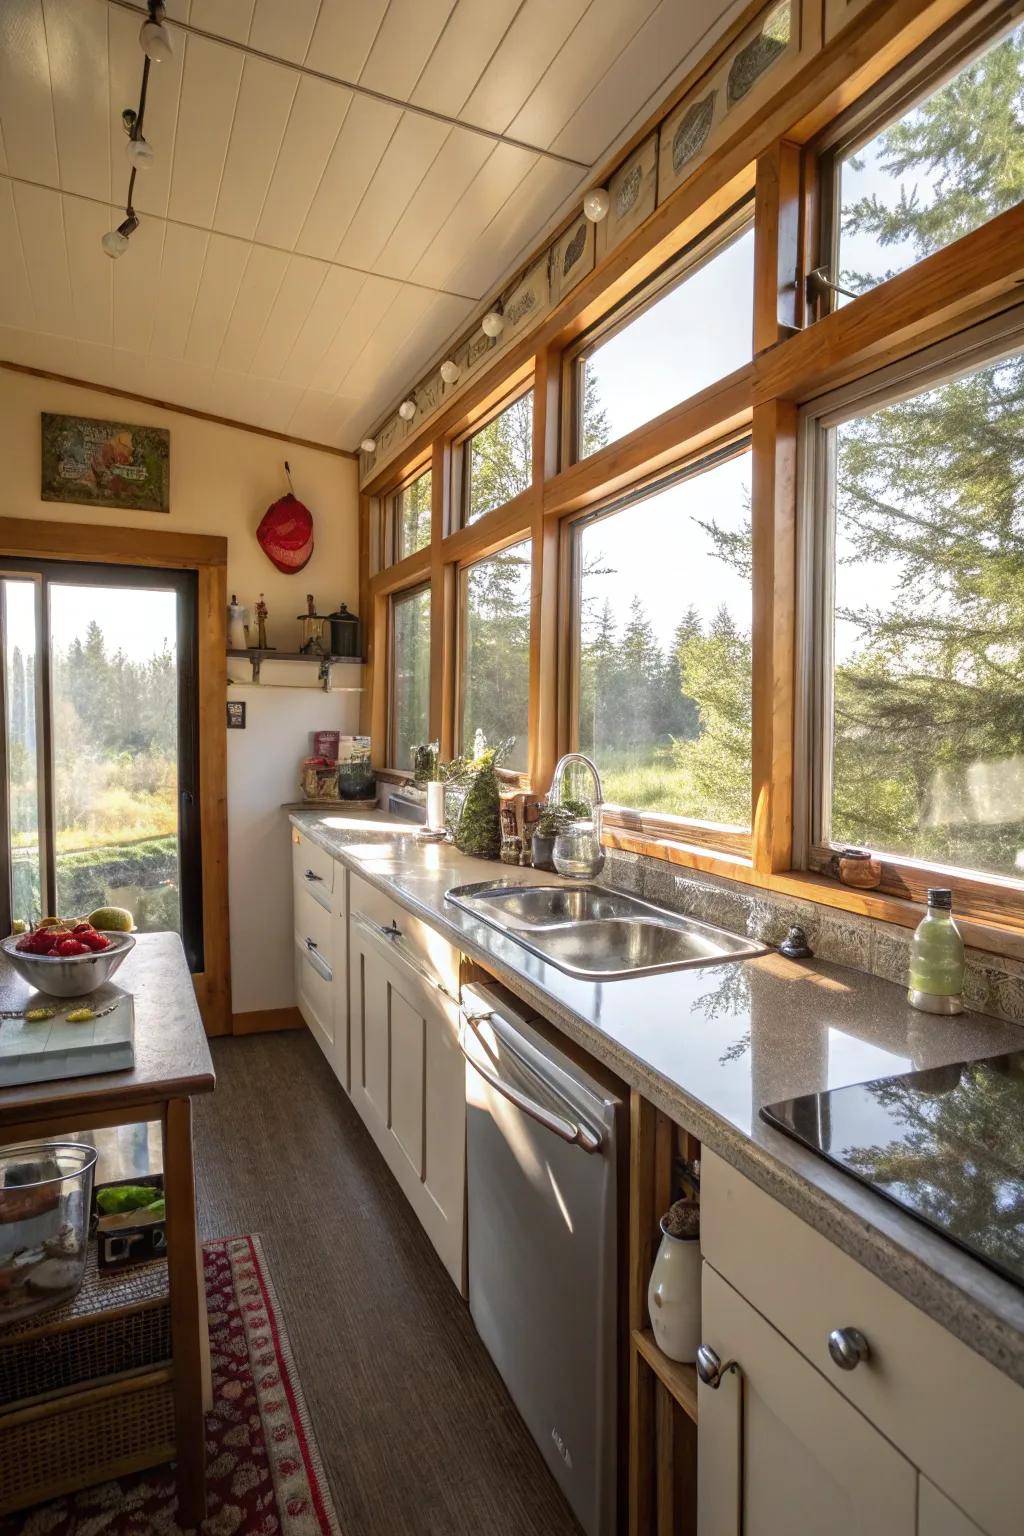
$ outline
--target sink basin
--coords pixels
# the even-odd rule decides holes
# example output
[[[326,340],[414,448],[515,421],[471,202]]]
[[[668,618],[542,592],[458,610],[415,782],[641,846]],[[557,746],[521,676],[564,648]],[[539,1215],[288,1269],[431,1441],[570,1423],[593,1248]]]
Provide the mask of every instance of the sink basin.
[[[447,900],[485,921],[564,972],[579,977],[604,980],[721,963],[755,957],[766,952],[766,947],[631,896],[592,885],[568,886],[503,885],[481,882],[449,889]]]

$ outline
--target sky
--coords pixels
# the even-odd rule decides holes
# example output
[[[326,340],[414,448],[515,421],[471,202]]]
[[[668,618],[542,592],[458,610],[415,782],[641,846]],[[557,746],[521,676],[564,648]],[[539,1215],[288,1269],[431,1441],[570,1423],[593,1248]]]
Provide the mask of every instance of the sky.
[[[66,651],[76,637],[84,641],[89,622],[94,618],[103,630],[108,655],[120,649],[131,660],[142,661],[163,650],[164,642],[173,653],[176,637],[176,599],[173,590],[72,586],[50,583],[51,644]],[[34,582],[5,578],[7,625],[5,645],[18,646],[26,653],[35,650]]]

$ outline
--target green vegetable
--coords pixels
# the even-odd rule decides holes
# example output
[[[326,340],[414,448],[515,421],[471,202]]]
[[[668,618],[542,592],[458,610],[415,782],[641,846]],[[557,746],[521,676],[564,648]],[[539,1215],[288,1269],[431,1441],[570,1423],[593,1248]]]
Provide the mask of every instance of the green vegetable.
[[[452,830],[456,847],[464,853],[485,858],[497,858],[501,843],[500,820],[500,792],[496,769],[502,758],[512,749],[515,738],[510,738],[493,749],[484,747],[474,759],[459,758],[441,770],[446,785],[466,786],[466,793],[458,819]]]
[[[104,1214],[115,1214],[138,1209],[151,1209],[159,1203],[162,1209],[154,1214],[163,1214],[164,1197],[162,1192],[158,1187],[125,1185],[103,1189],[97,1192],[96,1203],[99,1210]]]

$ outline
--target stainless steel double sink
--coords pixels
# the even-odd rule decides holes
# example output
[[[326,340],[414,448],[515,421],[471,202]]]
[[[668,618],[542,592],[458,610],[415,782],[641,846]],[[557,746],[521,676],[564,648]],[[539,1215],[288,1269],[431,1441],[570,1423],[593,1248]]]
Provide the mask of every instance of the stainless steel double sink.
[[[484,921],[567,974],[588,979],[607,980],[748,959],[766,953],[765,947],[717,928],[661,908],[635,897],[590,884],[567,886],[543,885],[513,885],[491,882],[478,882],[449,889],[445,895],[450,902]]]

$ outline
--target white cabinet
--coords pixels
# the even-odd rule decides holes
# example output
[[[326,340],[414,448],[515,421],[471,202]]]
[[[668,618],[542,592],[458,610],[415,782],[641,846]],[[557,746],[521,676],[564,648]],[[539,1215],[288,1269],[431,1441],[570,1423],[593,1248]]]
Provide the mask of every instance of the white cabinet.
[[[339,1080],[347,1087],[348,1069],[348,1005],[346,979],[347,942],[344,870],[323,850],[293,830],[293,900],[295,989],[296,1005]]]
[[[702,1287],[703,1339],[716,1351],[723,1366],[735,1360],[738,1368],[724,1372],[717,1388],[699,1385],[698,1536],[849,1536],[916,1536],[917,1473],[911,1464],[801,1356],[799,1352],[705,1262]]]
[[[350,1050],[350,1091],[353,1103],[459,1289],[465,1294],[465,1072],[458,1040],[458,1003],[448,983],[459,956],[435,935],[426,959],[407,930],[414,921],[359,879],[352,876],[349,926]]]

